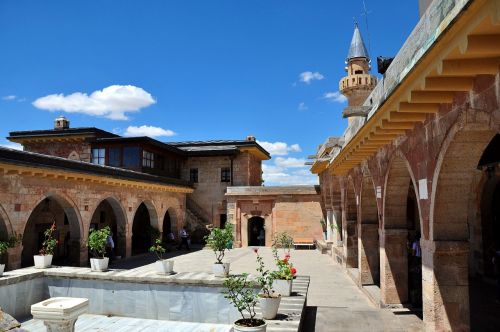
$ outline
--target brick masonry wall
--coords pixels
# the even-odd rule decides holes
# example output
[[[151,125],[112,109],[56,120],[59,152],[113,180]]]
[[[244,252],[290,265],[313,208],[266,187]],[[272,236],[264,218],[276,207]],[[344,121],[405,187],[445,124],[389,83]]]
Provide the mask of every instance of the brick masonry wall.
[[[23,145],[24,151],[33,152],[77,160],[83,161],[90,162],[91,158],[91,149],[90,144],[83,142],[52,142],[48,143],[47,142],[43,143],[26,143]]]
[[[140,204],[144,202],[151,213],[151,225],[161,231],[163,218],[167,210],[173,214],[173,221],[178,229],[184,224],[185,212],[185,194],[141,189],[135,188],[101,184],[87,181],[69,180],[58,178],[4,173],[0,179],[0,222],[4,224],[0,229],[7,229],[10,235],[24,233],[27,222],[36,206],[47,197],[54,199],[63,207],[69,219],[71,232],[78,240],[76,244],[77,256],[79,256],[80,264],[87,264],[87,249],[85,245],[88,235],[90,224],[97,207],[104,199],[110,199],[121,213],[122,227],[126,244],[126,256],[130,256],[131,248],[132,226],[135,213]],[[8,261],[9,268],[19,267],[22,249],[22,245],[10,250]]]

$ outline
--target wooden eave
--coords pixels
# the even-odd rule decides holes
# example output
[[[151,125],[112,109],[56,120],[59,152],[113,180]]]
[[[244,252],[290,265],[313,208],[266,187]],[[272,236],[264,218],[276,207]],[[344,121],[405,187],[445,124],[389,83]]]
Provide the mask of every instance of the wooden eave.
[[[390,144],[400,136],[413,129],[419,123],[423,123],[433,114],[439,112],[441,105],[452,103],[455,92],[471,91],[476,76],[487,74],[494,75],[498,73],[500,62],[500,0],[474,0],[451,24],[447,26],[431,48],[422,56],[405,77],[341,151],[329,166],[334,175],[344,175],[351,169],[372,156],[385,145]]]

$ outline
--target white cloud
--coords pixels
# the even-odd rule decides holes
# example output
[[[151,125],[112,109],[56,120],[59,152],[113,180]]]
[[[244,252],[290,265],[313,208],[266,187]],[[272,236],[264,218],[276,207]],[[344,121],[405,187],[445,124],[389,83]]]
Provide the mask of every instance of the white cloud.
[[[343,103],[347,101],[347,98],[339,92],[337,91],[335,92],[326,92],[323,96],[323,98],[328,100],[332,102],[341,103]]]
[[[293,144],[289,146],[287,143],[283,142],[275,142],[257,141],[260,145],[272,155],[276,155],[281,156],[286,155],[290,152],[300,152],[301,150],[300,146],[297,144]]]
[[[306,160],[301,158],[297,158],[289,157],[288,158],[278,157],[275,161],[276,166],[280,167],[291,168],[301,167],[305,167],[305,164]]]
[[[168,137],[176,135],[174,131],[158,127],[143,125],[141,126],[129,126],[126,130],[124,134],[124,136],[137,136],[160,137],[165,136],[163,137]]]
[[[303,102],[301,102],[300,104],[299,102],[298,109],[300,111],[304,111],[308,110],[308,106]]]
[[[18,97],[15,95],[6,95],[8,96],[4,96],[3,95],[2,100],[8,101],[12,101],[16,99]]]
[[[50,111],[62,111],[70,113],[81,113],[93,116],[100,116],[115,120],[128,120],[126,113],[131,112],[137,112],[141,109],[156,103],[151,94],[139,87],[128,85],[113,85],[100,90],[96,90],[89,95],[81,92],[76,92],[65,96],[64,94],[55,94],[49,95],[36,99],[32,104],[37,108]]]
[[[315,80],[323,80],[324,78],[324,77],[321,73],[317,72],[305,71],[307,72],[302,72],[299,76],[300,81],[305,83],[308,84]]]
[[[271,161],[268,161],[263,164],[263,174],[264,184],[268,186],[283,185],[318,185],[318,177],[310,172],[306,168],[307,166],[303,165],[301,169],[278,166],[274,164],[270,164]]]
[[[0,144],[0,146],[2,146],[3,147],[21,151],[23,150],[23,146],[21,144],[12,142],[6,142],[8,143]]]

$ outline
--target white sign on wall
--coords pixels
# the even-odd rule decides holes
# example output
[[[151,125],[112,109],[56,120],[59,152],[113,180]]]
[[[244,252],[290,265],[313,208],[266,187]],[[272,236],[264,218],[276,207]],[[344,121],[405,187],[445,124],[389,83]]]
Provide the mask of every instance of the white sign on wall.
[[[427,180],[425,177],[424,179],[420,179],[418,182],[419,192],[419,198],[423,200],[426,199],[428,199]]]
[[[376,197],[377,199],[381,199],[382,197],[382,195],[381,186],[377,186],[376,189]]]

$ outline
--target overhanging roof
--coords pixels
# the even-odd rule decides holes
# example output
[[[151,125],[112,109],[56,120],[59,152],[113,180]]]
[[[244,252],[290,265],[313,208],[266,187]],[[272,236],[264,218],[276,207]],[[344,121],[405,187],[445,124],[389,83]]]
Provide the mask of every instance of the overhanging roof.
[[[331,169],[334,174],[344,174],[374,154],[384,145],[391,144],[394,140],[439,111],[441,104],[449,104],[453,102],[455,92],[471,91],[476,76],[486,74],[494,75],[498,73],[500,62],[500,0],[463,0],[455,2],[454,6],[450,6],[450,1],[434,1],[421,19],[387,71],[384,79],[380,81],[364,105],[372,107],[366,123],[358,129],[331,163]]]

